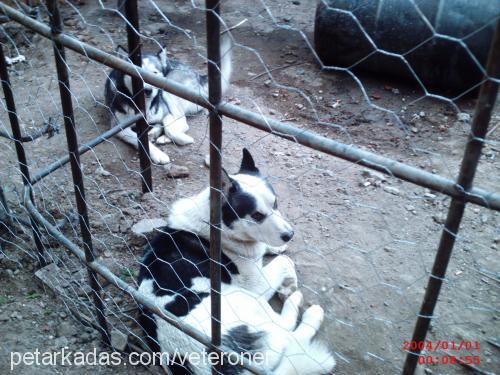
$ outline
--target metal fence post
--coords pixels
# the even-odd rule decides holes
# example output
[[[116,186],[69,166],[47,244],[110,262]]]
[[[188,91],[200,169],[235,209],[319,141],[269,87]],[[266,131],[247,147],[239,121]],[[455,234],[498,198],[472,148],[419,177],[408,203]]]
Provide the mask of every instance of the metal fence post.
[[[206,19],[207,41],[208,75],[209,90],[208,94],[209,102],[214,107],[210,110],[209,117],[210,149],[210,253],[211,260],[210,267],[211,291],[211,317],[212,321],[211,332],[212,344],[217,346],[221,345],[221,298],[220,294],[221,286],[221,208],[222,196],[221,192],[222,186],[221,178],[222,170],[221,162],[222,144],[222,119],[216,108],[221,100],[222,91],[221,86],[220,57],[220,25],[219,21],[220,5],[220,0],[206,0]],[[212,374],[220,374],[220,366],[214,366]]]
[[[466,195],[471,188],[480,157],[487,130],[498,92],[498,83],[489,78],[500,76],[500,20],[497,20],[495,33],[490,50],[487,65],[487,79],[481,87],[468,140],[462,161],[461,167],[457,181],[457,187]],[[452,198],[437,252],[420,311],[413,333],[412,342],[420,342],[425,340],[437,301],[456,238],[467,202],[458,198]],[[417,350],[408,352],[403,369],[403,375],[412,375],[415,370],[421,350]]]
[[[93,249],[85,197],[84,184],[78,149],[78,143],[73,111],[72,100],[72,96],[70,88],[68,68],[66,62],[65,51],[63,45],[54,40],[53,44],[63,115],[73,180],[77,207],[83,244],[85,251],[85,258],[88,263],[94,261],[95,257]],[[92,296],[98,323],[101,330],[102,338],[106,344],[110,345],[110,338],[104,313],[104,305],[101,296],[102,290],[97,278],[97,273],[87,266],[89,283],[92,289]],[[57,4],[57,0],[48,0],[48,4],[51,28],[53,35],[57,35],[62,33],[62,22]]]
[[[8,73],[7,65],[2,45],[0,42],[0,77],[2,81],[2,86],[3,90],[10,123],[14,140],[20,170],[22,177],[23,185],[31,187],[31,181],[25,152],[23,144],[21,140],[22,136],[16,109],[14,97]],[[33,233],[33,237],[38,253],[39,264],[43,266],[46,264],[44,256],[44,247],[41,241],[40,233],[36,222],[30,217],[30,221]],[[32,202],[34,201],[32,192],[30,188],[30,198]]]
[[[152,177],[148,135],[148,130],[149,126],[146,120],[145,100],[144,91],[144,83],[142,79],[136,77],[132,77],[132,86],[134,102],[138,109],[143,115],[141,119],[137,122],[137,133],[139,146],[138,148],[142,180],[142,189],[143,193],[152,192]],[[137,4],[137,0],[125,0],[125,14],[127,21],[127,33],[129,57],[132,63],[142,68],[141,42],[139,32],[139,21]]]

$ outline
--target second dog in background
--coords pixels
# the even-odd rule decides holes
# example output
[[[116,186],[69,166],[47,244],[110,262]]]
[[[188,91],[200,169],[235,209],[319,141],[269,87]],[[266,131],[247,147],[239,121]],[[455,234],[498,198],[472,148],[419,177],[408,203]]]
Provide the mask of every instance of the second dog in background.
[[[195,114],[201,110],[200,106],[148,84],[144,82],[144,90],[146,102],[146,121],[154,127],[149,131],[150,140],[155,140],[157,144],[164,144],[172,142],[178,145],[186,145],[194,142],[193,138],[186,134],[189,128],[185,117]],[[179,61],[168,58],[166,49],[162,48],[157,54],[142,54],[142,68],[182,84],[204,96],[208,95],[208,77],[197,72],[190,66]],[[113,127],[138,111],[133,101],[132,78],[120,71],[115,69],[110,72],[105,85],[105,103],[111,111],[112,115],[109,127]],[[223,93],[227,90],[232,72],[232,62],[231,56],[232,42],[228,32],[221,36],[221,76]],[[158,164],[166,164],[170,162],[168,155],[150,142],[149,147],[152,162]],[[138,149],[138,137],[133,128],[127,128],[117,134],[120,139]]]

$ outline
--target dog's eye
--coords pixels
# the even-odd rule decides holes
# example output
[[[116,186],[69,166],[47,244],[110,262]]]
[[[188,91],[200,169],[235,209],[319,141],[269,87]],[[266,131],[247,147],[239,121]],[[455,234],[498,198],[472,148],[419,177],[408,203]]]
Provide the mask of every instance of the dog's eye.
[[[267,216],[257,211],[251,215],[252,219],[256,221],[257,222],[262,222],[266,217]]]
[[[273,205],[273,209],[276,210],[278,207],[278,203],[276,198]]]

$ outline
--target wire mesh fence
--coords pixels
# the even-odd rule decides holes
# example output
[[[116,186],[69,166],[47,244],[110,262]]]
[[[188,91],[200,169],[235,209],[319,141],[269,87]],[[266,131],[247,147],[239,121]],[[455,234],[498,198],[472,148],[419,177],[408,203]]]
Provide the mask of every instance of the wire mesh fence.
[[[447,2],[418,2],[268,1],[176,2],[152,1],[134,2],[3,2],[0,6],[5,75],[1,117],[0,209],[2,262],[31,268],[46,287],[53,290],[70,314],[97,331],[104,342],[121,351],[203,351],[203,347],[180,333],[179,326],[197,341],[241,353],[267,349],[268,362],[259,363],[254,355],[244,365],[256,372],[304,373],[331,371],[330,352],[337,363],[335,373],[412,373],[417,362],[434,372],[458,373],[466,367],[493,374],[498,368],[498,223],[498,110],[493,110],[498,84],[498,47],[492,49],[489,67],[486,62],[500,7],[484,3],[493,10],[455,32],[445,21]],[[452,59],[469,62],[467,79],[437,84],[419,58],[441,48]],[[399,11],[419,36],[392,47],[382,24]],[[349,34],[322,34],[321,23],[333,20]],[[76,345],[76,338],[53,337],[49,347]],[[196,373],[211,371],[205,367],[180,363]],[[171,260],[157,252],[173,247]],[[483,156],[472,187],[476,167],[474,157]],[[14,95],[15,113],[8,99],[9,87]],[[428,340],[423,348],[411,346],[414,341]],[[294,281],[305,302],[300,308]],[[232,373],[230,369],[218,366],[214,373]],[[256,176],[256,167],[266,179],[263,185]],[[330,64],[331,51],[343,52]],[[284,336],[298,345],[280,343]],[[489,46],[479,51],[477,39]],[[281,297],[267,301],[276,290]],[[242,157],[244,147],[253,157]],[[178,232],[195,235],[185,239]],[[466,201],[475,203],[464,211]]]

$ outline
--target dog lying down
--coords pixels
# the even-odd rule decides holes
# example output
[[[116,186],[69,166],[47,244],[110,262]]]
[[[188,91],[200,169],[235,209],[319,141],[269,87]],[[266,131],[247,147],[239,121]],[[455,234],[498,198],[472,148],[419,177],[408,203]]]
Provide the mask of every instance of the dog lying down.
[[[150,139],[159,144],[174,143],[181,146],[193,143],[193,138],[185,133],[190,129],[185,118],[200,111],[202,107],[148,84],[144,82],[144,89],[146,105],[146,120],[152,127],[148,134]],[[157,54],[142,54],[142,68],[177,82],[204,96],[208,96],[208,79],[206,75],[201,75],[188,65],[168,58],[166,49],[162,48]],[[132,78],[116,69],[110,72],[105,84],[105,103],[111,112],[110,128],[123,121],[128,117],[138,112],[133,101]],[[232,42],[228,32],[222,34],[221,41],[221,70],[222,92],[227,90],[232,70],[231,54]],[[150,142],[149,147],[152,162],[158,164],[166,164],[170,162],[169,156]],[[138,149],[138,140],[136,132],[130,127],[117,134],[120,139]],[[123,51],[124,57],[128,54]]]
[[[276,192],[257,168],[250,153],[244,148],[240,171],[234,175],[223,174],[221,303],[222,319],[222,344],[234,352],[251,358],[251,362],[277,374],[322,374],[330,372],[336,363],[324,344],[314,338],[321,325],[324,316],[323,309],[317,305],[309,307],[299,320],[299,308],[302,302],[302,294],[297,290],[297,277],[292,259],[280,254],[263,266],[263,258],[270,248],[281,248],[293,238],[292,227],[279,212]],[[138,281],[140,291],[186,323],[207,335],[211,332],[210,307],[209,252],[209,187],[193,197],[181,199],[173,204],[166,226],[146,247],[141,263]],[[151,350],[163,353],[204,353],[204,346],[143,308],[139,320]],[[169,367],[174,374],[211,374],[210,362],[190,363],[188,358],[176,356],[177,361]],[[276,291],[287,297],[280,313],[276,313],[268,303]],[[246,374],[244,370],[227,365],[223,366],[223,374]]]

